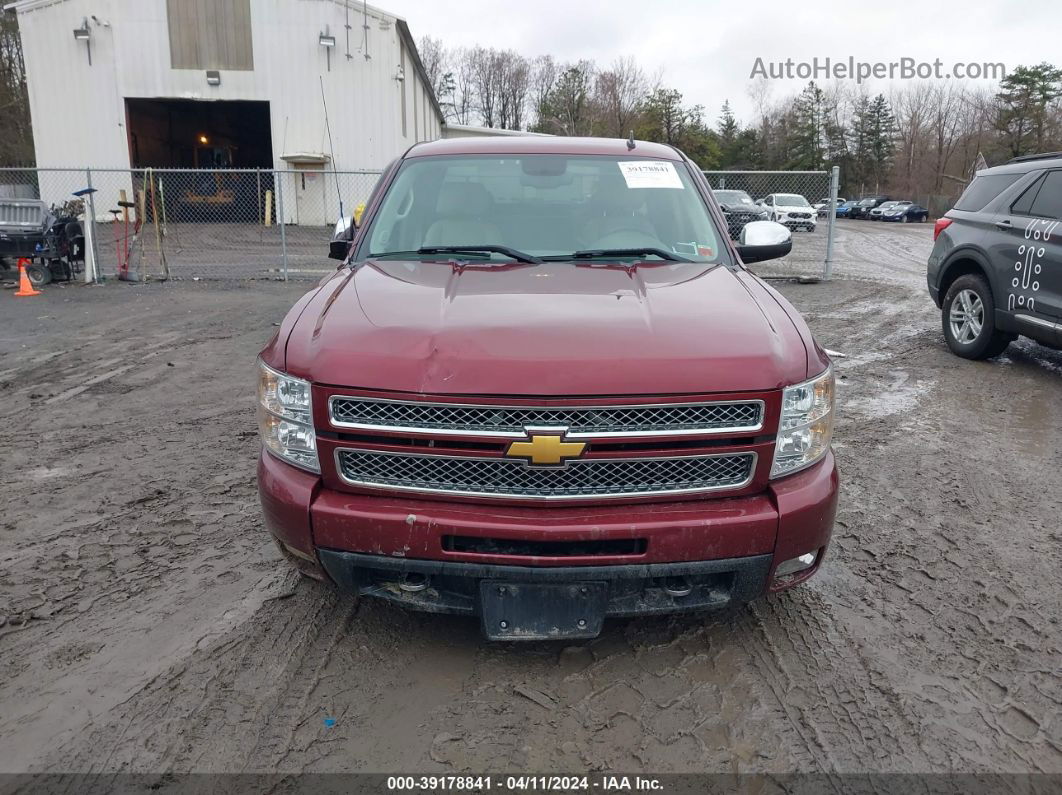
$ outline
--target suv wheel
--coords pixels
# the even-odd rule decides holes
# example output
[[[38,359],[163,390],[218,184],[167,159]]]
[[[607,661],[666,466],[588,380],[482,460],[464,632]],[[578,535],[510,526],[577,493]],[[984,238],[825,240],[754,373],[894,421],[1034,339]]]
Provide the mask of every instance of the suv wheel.
[[[945,339],[952,352],[961,357],[971,359],[984,359],[999,355],[1016,337],[997,330],[995,326],[995,309],[993,297],[988,283],[979,275],[964,275],[957,279],[948,290],[942,305],[942,322]]]

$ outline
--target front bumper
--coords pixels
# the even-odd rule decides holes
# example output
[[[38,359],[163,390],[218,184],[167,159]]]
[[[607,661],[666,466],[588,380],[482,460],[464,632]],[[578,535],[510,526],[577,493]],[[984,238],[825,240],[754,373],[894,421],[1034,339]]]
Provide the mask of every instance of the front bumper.
[[[471,615],[481,614],[483,583],[605,583],[601,614],[615,616],[711,609],[746,601],[805,581],[817,571],[830,538],[837,503],[838,479],[832,452],[811,468],[770,484],[764,492],[737,498],[704,498],[615,506],[516,507],[501,504],[461,503],[382,494],[357,494],[322,488],[319,478],[263,453],[259,461],[259,488],[266,525],[290,561],[309,575],[330,579],[349,592],[387,599],[413,609]],[[813,568],[775,581],[773,571],[779,563],[809,552],[819,552]]]

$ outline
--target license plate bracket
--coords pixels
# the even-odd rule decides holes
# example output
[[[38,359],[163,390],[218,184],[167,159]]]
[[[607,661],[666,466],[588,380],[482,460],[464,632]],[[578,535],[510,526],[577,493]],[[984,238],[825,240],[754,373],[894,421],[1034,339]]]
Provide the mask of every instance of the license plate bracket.
[[[537,640],[593,638],[600,634],[608,600],[607,582],[528,583],[486,580],[480,582],[480,605],[484,634],[490,640]]]

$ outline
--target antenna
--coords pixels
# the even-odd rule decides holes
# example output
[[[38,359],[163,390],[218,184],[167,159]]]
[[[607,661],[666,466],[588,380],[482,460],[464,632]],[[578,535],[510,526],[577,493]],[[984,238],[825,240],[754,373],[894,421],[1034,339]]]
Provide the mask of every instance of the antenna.
[[[629,137],[626,143],[628,150],[632,150],[635,149],[634,132],[632,128],[629,133]]]
[[[331,158],[339,205],[339,213],[341,218],[344,217],[344,211],[343,202],[338,180],[338,175],[331,133],[328,113],[323,81],[323,76],[319,76],[326,128],[328,138]]]

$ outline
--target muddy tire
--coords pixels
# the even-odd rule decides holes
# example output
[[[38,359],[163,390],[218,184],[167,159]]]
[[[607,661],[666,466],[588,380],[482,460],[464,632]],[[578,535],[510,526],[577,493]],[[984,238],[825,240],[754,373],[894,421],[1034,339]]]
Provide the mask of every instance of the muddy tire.
[[[35,262],[25,267],[27,276],[35,289],[45,285],[52,281],[52,274],[50,268],[45,264]]]
[[[1017,336],[997,330],[995,323],[995,309],[993,296],[990,287],[984,278],[978,275],[969,274],[960,277],[950,286],[942,303],[942,323],[945,339],[952,352],[961,357],[974,360],[990,358],[1001,354]]]

